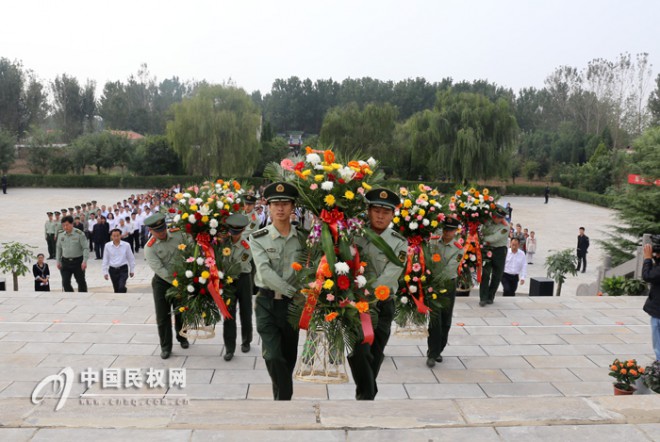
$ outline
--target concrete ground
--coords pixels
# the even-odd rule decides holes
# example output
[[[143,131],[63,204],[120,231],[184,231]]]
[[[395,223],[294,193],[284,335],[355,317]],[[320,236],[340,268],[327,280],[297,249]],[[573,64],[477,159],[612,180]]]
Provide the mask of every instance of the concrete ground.
[[[425,367],[425,339],[392,335],[380,375],[378,400],[368,403],[354,401],[354,384],[319,384],[296,381],[291,403],[275,403],[257,338],[248,354],[238,353],[230,363],[222,360],[221,326],[215,339],[197,340],[187,351],[175,346],[171,359],[160,360],[149,281],[151,276],[140,251],[135,279],[129,280],[129,294],[114,294],[100,275],[100,262],[92,260],[88,271],[89,293],[63,293],[52,261],[53,293],[34,293],[31,278],[20,278],[21,291],[0,293],[0,440],[67,440],[78,438],[101,440],[288,440],[306,437],[316,440],[485,440],[660,440],[660,394],[614,397],[607,368],[614,358],[636,358],[644,366],[653,360],[648,316],[641,310],[644,298],[622,297],[573,296],[578,283],[595,279],[595,264],[601,254],[595,240],[613,219],[609,210],[554,198],[547,207],[540,198],[506,198],[514,206],[514,221],[533,228],[539,236],[538,264],[549,250],[573,247],[578,226],[584,225],[593,242],[588,273],[569,279],[562,297],[534,297],[496,298],[495,305],[479,308],[476,297],[458,298],[453,325],[444,361],[432,369]],[[112,190],[11,189],[2,199],[0,241],[14,240],[30,242],[45,250],[42,232],[44,212],[92,199],[110,203],[131,192]],[[111,388],[113,377],[88,386],[80,376],[96,372],[102,379],[104,368],[109,377],[116,368],[123,383],[128,369],[138,369],[146,384],[147,370],[185,369],[185,386],[179,387],[165,379],[161,387]],[[74,376],[67,402],[56,412],[57,399],[48,388],[45,401],[34,405],[30,398],[38,382],[70,366]],[[541,265],[530,266],[531,275],[544,275]]]

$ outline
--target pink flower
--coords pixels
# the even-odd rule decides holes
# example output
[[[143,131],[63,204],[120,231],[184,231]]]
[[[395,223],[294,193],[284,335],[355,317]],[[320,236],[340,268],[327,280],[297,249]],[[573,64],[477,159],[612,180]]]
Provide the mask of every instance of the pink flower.
[[[435,212],[435,206],[434,208],[433,206],[429,208],[429,211],[433,212],[434,210]]]
[[[421,270],[421,264],[419,263],[414,263],[412,267],[412,270],[415,272],[420,272]]]
[[[316,190],[318,189],[318,185],[316,183],[312,183],[310,186],[311,191],[312,190]]]
[[[419,215],[416,217],[418,221],[422,221],[423,220],[423,216]]]
[[[428,288],[428,293],[432,293],[433,292],[433,288],[431,287]]]
[[[209,267],[215,266],[216,263],[214,259],[209,257],[205,261],[206,268],[207,267],[211,268]]]
[[[327,294],[326,299],[327,301],[331,302],[335,300],[335,296],[331,294]]]
[[[431,273],[431,271],[427,269],[426,272],[427,275],[430,275]]]
[[[195,258],[194,257],[190,257],[186,259],[187,264],[188,263],[193,263],[191,262],[195,261]]]
[[[294,166],[293,161],[287,158],[286,158],[282,160],[280,164],[282,168],[288,171],[292,171],[294,170]]]
[[[450,203],[449,206],[450,211],[456,211],[456,205],[454,203]]]
[[[408,217],[405,217],[405,221],[410,221],[411,217],[410,219],[410,216],[406,216]]]
[[[414,277],[411,279],[415,282],[418,282],[419,280],[419,278],[415,276],[416,277]]]
[[[364,194],[364,188],[360,187],[357,190],[358,193],[360,194]]]
[[[444,221],[446,218],[445,214],[444,213],[440,213],[438,216],[438,220],[440,221]]]
[[[492,256],[492,252],[490,251],[488,251],[486,255],[487,255],[488,258],[491,258]]]

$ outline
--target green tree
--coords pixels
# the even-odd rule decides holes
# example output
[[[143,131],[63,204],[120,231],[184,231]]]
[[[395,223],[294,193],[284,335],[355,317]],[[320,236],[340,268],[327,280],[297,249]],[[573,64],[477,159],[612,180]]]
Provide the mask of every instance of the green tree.
[[[660,125],[660,74],[658,74],[655,80],[655,89],[652,91],[648,101],[648,105],[649,111],[651,115],[651,124],[656,125]]]
[[[94,91],[95,87],[93,82],[89,82],[83,89],[75,77],[71,77],[66,74],[62,74],[53,81],[51,87],[52,87],[54,106],[54,119],[59,128],[62,130],[65,141],[69,142],[80,136],[83,132],[85,121],[93,117],[95,106],[93,102]]]
[[[7,131],[15,136],[22,136],[31,125],[39,123],[44,119],[47,109],[47,101],[42,85],[31,72],[25,70],[20,62],[13,62],[5,58],[0,58],[0,130]]]
[[[52,144],[54,143],[53,136],[48,133],[37,128],[33,128],[30,134],[29,149],[27,160],[28,167],[32,173],[46,175],[51,168],[51,162],[53,154],[53,149]]]
[[[13,290],[18,292],[18,277],[27,274],[29,270],[28,266],[25,264],[31,261],[35,256],[32,250],[37,247],[17,242],[4,242],[2,245],[2,250],[0,253],[0,270],[11,274],[13,279]]]
[[[0,131],[0,169],[2,172],[7,173],[9,169],[15,161],[16,157],[16,150],[15,145],[16,141],[14,137],[9,133],[4,131]]]
[[[553,278],[557,285],[556,296],[560,296],[562,286],[566,279],[566,275],[569,274],[573,276],[577,276],[577,258],[574,249],[565,249],[565,250],[552,253],[546,258],[545,266],[547,269],[547,278]]]
[[[134,155],[128,165],[128,169],[139,175],[174,175],[181,174],[183,170],[180,157],[173,149],[166,136],[160,135],[153,135],[141,139],[136,146]]]
[[[211,85],[201,85],[194,97],[173,105],[173,120],[167,123],[167,136],[174,149],[181,157],[188,173],[193,174],[229,176],[251,176],[258,162],[260,146],[259,140],[261,121],[260,112],[244,90],[229,86]]]
[[[615,266],[633,258],[636,251],[641,242],[642,235],[646,233],[656,234],[660,233],[660,186],[652,185],[638,185],[626,184],[616,193],[615,208],[618,213],[616,226],[611,226],[613,232],[605,241],[601,243],[612,259],[612,265]],[[647,130],[633,142],[634,152],[628,156],[627,168],[629,173],[642,175],[648,182],[653,182],[660,177],[660,127],[654,127]]]

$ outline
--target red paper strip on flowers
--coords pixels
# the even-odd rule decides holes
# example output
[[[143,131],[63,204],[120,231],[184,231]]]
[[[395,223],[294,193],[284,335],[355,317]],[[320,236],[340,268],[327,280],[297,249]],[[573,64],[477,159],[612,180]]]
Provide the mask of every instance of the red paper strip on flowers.
[[[208,280],[207,287],[214,301],[225,319],[233,319],[225,303],[221,298],[220,291],[222,287],[217,268],[214,266],[209,269],[210,276]],[[201,247],[205,257],[215,259],[214,251],[210,244],[210,235],[207,233],[199,233],[196,238],[197,244]]]

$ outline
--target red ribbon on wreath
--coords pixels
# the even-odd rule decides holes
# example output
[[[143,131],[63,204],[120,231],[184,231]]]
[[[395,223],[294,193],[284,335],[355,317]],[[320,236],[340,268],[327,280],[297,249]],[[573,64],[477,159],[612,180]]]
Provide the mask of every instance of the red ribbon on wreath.
[[[222,286],[217,268],[217,266],[210,266],[209,271],[210,275],[208,279],[207,287],[209,292],[219,309],[222,315],[226,319],[233,319],[226,305],[221,296],[220,292]],[[196,237],[196,243],[200,246],[205,257],[215,259],[215,253],[213,248],[210,243],[211,239],[209,233],[203,232],[205,233],[199,233]]]
[[[337,244],[338,240],[338,221],[344,220],[344,213],[339,210],[335,207],[332,211],[328,211],[323,209],[320,214],[320,219],[327,224],[332,235],[333,235],[334,243]]]
[[[413,260],[413,256],[418,256],[418,261],[421,266],[421,274],[424,275],[426,271],[425,258],[422,246],[424,239],[418,235],[408,238],[407,261],[405,271],[405,275],[410,276],[412,272]],[[424,293],[421,280],[418,277],[417,286],[417,297],[410,290],[410,281],[406,282],[407,289],[416,306],[419,313],[424,315],[428,314],[431,310],[424,302]]]
[[[477,274],[477,282],[481,283],[482,277],[482,266],[483,268],[482,259],[481,246],[480,246],[478,230],[480,223],[472,221],[467,222],[468,230],[467,237],[463,248],[465,249],[458,268],[458,274],[462,275],[463,265],[472,252],[476,257],[476,262],[475,262]]]

